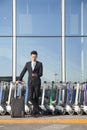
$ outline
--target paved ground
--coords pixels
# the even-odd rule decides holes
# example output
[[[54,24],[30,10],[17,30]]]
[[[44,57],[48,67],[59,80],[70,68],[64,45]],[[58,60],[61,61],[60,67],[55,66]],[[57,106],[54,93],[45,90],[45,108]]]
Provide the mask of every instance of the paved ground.
[[[1,125],[3,124],[0,125],[0,130],[74,130],[78,129],[79,130],[86,130],[87,129],[87,125],[83,124],[85,125],[78,125],[64,124],[32,124],[34,125],[30,124],[16,124],[18,125],[13,124]]]
[[[86,130],[87,128],[87,117],[86,115],[82,116],[78,116],[74,115],[75,116],[71,116],[65,115],[67,116],[47,116],[36,118],[31,117],[27,116],[26,118],[17,119],[13,118],[13,119],[9,116],[0,116],[0,130],[75,130],[77,129],[82,130]]]

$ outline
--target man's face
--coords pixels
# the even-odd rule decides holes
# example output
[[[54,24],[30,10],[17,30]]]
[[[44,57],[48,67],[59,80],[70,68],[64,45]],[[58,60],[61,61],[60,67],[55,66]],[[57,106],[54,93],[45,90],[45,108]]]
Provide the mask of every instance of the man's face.
[[[36,54],[32,54],[31,56],[31,60],[34,61],[36,61],[37,57],[37,55]]]

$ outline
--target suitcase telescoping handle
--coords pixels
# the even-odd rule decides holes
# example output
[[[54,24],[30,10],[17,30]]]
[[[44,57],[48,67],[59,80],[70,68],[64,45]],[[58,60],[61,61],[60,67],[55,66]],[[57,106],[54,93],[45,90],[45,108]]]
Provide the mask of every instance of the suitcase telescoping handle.
[[[16,82],[11,82],[13,86],[14,90],[14,98],[16,98],[16,94],[17,86]]]
[[[23,87],[24,89],[25,83],[20,81],[19,83],[13,82],[12,82],[14,89],[14,98],[18,98],[17,97],[21,98],[22,92]]]

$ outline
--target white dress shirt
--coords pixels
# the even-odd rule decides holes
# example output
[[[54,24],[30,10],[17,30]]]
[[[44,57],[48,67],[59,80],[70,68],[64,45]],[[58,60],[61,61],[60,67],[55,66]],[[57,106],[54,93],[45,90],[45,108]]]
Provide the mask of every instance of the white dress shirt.
[[[31,64],[32,69],[33,71],[36,65],[36,61],[32,61]]]

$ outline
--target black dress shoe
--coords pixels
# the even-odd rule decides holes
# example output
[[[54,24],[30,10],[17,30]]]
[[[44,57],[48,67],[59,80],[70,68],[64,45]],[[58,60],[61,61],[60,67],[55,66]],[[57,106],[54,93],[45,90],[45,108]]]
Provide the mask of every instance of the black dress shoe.
[[[39,114],[34,114],[33,117],[38,118],[39,116]]]
[[[39,111],[39,115],[42,116],[44,115],[44,112],[43,111]]]
[[[37,113],[33,113],[31,114],[33,118],[34,116],[36,118],[40,116],[41,115]]]

